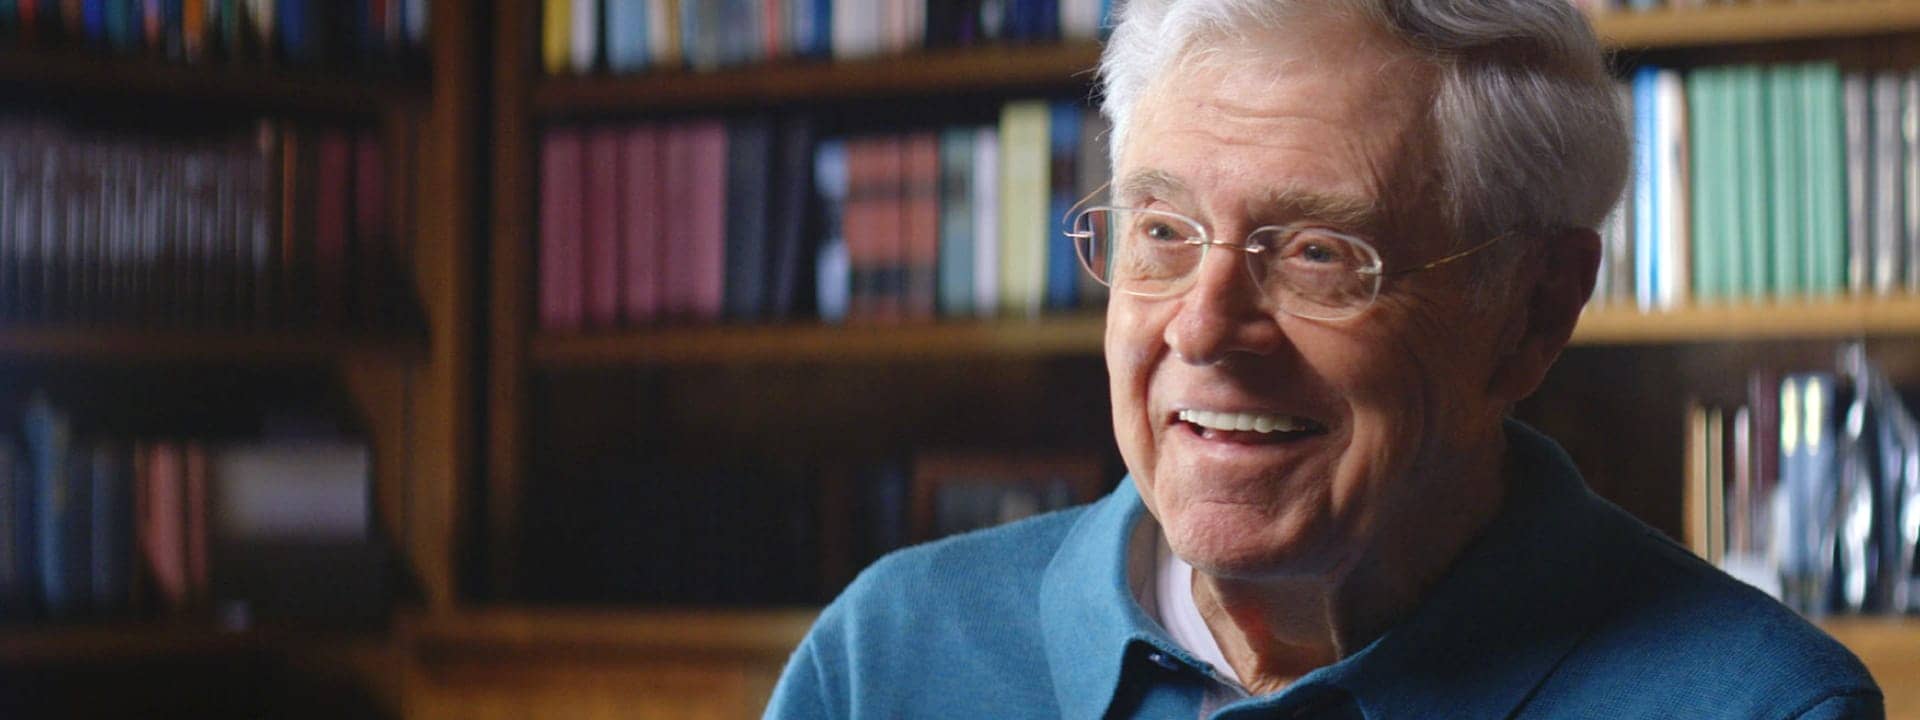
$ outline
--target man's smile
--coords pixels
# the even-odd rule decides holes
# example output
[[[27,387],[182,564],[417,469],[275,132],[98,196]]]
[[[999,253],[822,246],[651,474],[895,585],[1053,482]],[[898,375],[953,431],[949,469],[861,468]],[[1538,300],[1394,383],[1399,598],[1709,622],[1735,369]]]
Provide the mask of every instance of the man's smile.
[[[1176,413],[1175,421],[1203,440],[1243,444],[1271,444],[1288,442],[1326,433],[1326,425],[1309,418],[1284,414],[1218,411],[1199,409],[1183,409]]]

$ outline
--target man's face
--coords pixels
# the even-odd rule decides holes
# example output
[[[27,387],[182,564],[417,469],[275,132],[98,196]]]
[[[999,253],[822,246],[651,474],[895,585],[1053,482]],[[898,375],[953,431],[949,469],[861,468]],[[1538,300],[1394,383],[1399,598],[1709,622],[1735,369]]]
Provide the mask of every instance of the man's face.
[[[1469,260],[1386,280],[1368,312],[1345,321],[1313,321],[1282,314],[1246,271],[1243,253],[1214,247],[1201,264],[1191,289],[1177,297],[1148,299],[1117,292],[1111,296],[1105,341],[1117,440],[1142,496],[1178,555],[1212,576],[1252,579],[1339,573],[1390,533],[1418,537],[1420,517],[1441,506],[1464,456],[1498,442],[1499,420],[1509,400],[1490,390],[1499,336],[1513,309],[1469,307]],[[1117,202],[1177,212],[1198,220],[1216,241],[1237,243],[1256,227],[1301,222],[1320,223],[1367,239],[1379,250],[1388,271],[1429,262],[1460,247],[1444,234],[1428,182],[1431,166],[1425,118],[1434,72],[1353,23],[1328,20],[1277,39],[1224,42],[1211,59],[1174,68],[1138,102],[1116,175]],[[1297,432],[1227,431],[1241,415],[1305,429]]]

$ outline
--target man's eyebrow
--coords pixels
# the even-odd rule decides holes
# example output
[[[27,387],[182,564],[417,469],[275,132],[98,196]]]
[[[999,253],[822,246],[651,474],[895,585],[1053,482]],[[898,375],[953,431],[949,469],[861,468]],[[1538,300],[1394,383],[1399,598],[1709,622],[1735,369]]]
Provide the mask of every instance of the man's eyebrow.
[[[1116,203],[1124,204],[1135,204],[1147,198],[1173,199],[1187,196],[1186,184],[1170,173],[1158,170],[1144,170],[1128,174],[1114,183],[1112,195]]]
[[[1285,221],[1308,220],[1330,224],[1338,228],[1366,231],[1378,230],[1384,219],[1379,206],[1375,203],[1352,197],[1319,193],[1297,188],[1282,188],[1269,192],[1250,209],[1257,215],[1272,217]]]

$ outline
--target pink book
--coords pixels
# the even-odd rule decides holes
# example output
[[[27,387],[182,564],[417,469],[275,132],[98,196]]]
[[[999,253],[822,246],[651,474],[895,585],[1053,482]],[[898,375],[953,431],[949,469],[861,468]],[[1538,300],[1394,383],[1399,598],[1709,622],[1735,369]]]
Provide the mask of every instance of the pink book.
[[[644,125],[628,129],[622,139],[621,156],[621,203],[624,209],[620,228],[623,278],[621,284],[624,320],[629,324],[641,325],[653,322],[659,313],[662,280],[660,250],[663,222],[660,170],[662,160],[659,138],[662,131],[658,126]]]
[[[623,210],[621,200],[621,131],[610,127],[601,127],[588,131],[585,150],[584,227],[584,325],[596,328],[608,328],[616,324],[620,308],[619,284],[620,278],[619,253]]]
[[[662,230],[654,255],[659,261],[658,315],[679,321],[691,314],[692,272],[688,264],[691,250],[687,227],[691,220],[696,183],[692,180],[697,162],[693,146],[694,126],[689,124],[676,124],[664,129],[662,139],[662,171],[659,178],[662,188]]]
[[[727,133],[724,124],[718,121],[703,121],[690,126],[687,141],[692,161],[691,169],[681,178],[690,186],[686,208],[684,265],[688,278],[688,311],[691,317],[702,322],[716,322],[721,318],[724,306],[724,278],[725,274]]]
[[[934,320],[937,297],[937,269],[939,250],[940,196],[939,139],[935,133],[917,133],[904,138],[902,155],[901,211],[905,314],[909,319],[929,321]]]
[[[881,280],[874,299],[874,318],[883,322],[898,323],[906,313],[905,279],[907,258],[903,201],[904,156],[905,140],[902,136],[888,136],[878,140],[873,157],[872,196],[873,270]]]
[[[185,497],[184,462],[179,445],[168,442],[155,442],[141,451],[145,456],[144,468],[146,475],[138,522],[139,546],[156,595],[165,609],[177,610],[186,606],[188,599],[188,575],[185,551]]]
[[[355,298],[361,309],[361,319],[368,320],[383,318],[392,310],[385,301],[393,283],[399,280],[391,274],[398,266],[390,241],[387,207],[387,167],[378,137],[372,132],[363,132],[357,137],[354,149],[354,221],[353,236],[356,243],[355,261],[357,265],[360,289]]]
[[[541,151],[538,310],[541,329],[547,331],[579,330],[584,312],[580,280],[582,256],[579,246],[582,222],[580,201],[582,142],[578,131],[571,129],[552,129],[543,138]]]
[[[208,515],[208,483],[205,446],[197,441],[185,444],[184,454],[185,558],[188,598],[196,604],[206,600],[210,587],[210,577]]]
[[[345,327],[348,295],[350,201],[351,196],[353,143],[344,131],[330,130],[322,133],[318,141],[316,179],[316,198],[314,218],[314,283],[319,321],[326,328]]]

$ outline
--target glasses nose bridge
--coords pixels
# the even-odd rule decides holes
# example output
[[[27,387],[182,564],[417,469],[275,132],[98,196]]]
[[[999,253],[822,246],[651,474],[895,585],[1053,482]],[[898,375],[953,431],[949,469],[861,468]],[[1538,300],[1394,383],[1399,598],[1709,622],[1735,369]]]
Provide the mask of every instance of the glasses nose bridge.
[[[1207,259],[1214,247],[1235,251],[1220,256],[1225,263],[1238,266],[1241,279],[1247,282],[1246,289],[1263,305],[1267,302],[1264,278],[1257,268],[1259,254],[1265,250],[1264,246],[1254,243],[1251,235],[1237,242],[1221,240],[1207,234],[1192,241],[1198,255],[1181,292],[1192,292],[1203,283],[1203,276],[1208,274]],[[1233,270],[1213,271],[1230,273],[1224,278],[1217,279],[1213,282],[1224,282],[1234,277]]]

